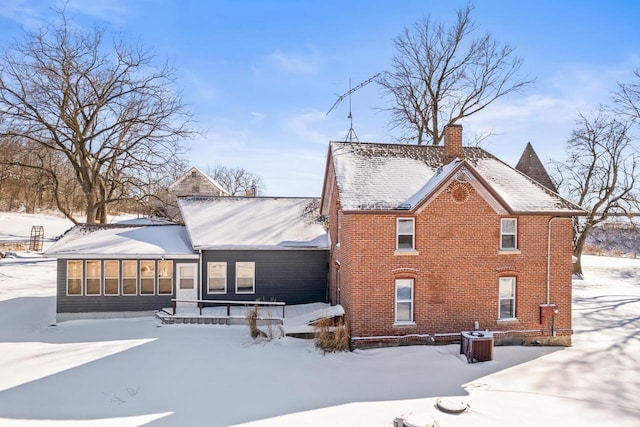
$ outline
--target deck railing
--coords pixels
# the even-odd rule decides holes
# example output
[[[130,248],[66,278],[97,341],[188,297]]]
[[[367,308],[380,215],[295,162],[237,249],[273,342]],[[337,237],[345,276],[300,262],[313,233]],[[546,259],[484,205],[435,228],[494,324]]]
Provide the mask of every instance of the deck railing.
[[[285,319],[285,308],[286,304],[283,302],[257,301],[243,301],[221,300],[209,300],[211,299],[204,300],[182,299],[172,299],[172,315],[176,315],[177,303],[196,303],[199,309],[199,314],[202,315],[202,310],[205,305],[226,305],[226,315],[231,316],[231,305],[254,306],[282,306],[282,318]]]

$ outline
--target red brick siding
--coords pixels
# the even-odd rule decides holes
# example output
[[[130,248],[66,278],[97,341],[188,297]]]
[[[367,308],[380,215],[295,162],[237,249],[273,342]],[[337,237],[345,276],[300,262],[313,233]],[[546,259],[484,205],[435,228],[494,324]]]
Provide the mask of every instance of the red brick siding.
[[[518,246],[520,253],[499,254],[500,216],[472,189],[468,199],[462,203],[455,202],[448,191],[443,192],[416,216],[416,246],[419,256],[395,255],[396,217],[413,215],[407,212],[377,213],[342,213],[340,246],[332,251],[331,287],[335,286],[335,260],[340,260],[341,276],[341,303],[347,312],[353,337],[417,334],[439,334],[454,333],[473,328],[473,321],[479,321],[481,329],[500,331],[538,331],[540,335],[549,334],[539,322],[539,304],[546,303],[547,241],[549,216],[534,215],[518,216]],[[557,304],[560,310],[555,326],[559,334],[568,334],[571,328],[571,221],[566,219],[552,221],[552,253],[550,302]],[[414,326],[394,326],[395,304],[395,278],[414,278]],[[498,279],[503,276],[516,276],[516,322],[498,322]],[[338,206],[333,202],[329,223],[334,227]]]

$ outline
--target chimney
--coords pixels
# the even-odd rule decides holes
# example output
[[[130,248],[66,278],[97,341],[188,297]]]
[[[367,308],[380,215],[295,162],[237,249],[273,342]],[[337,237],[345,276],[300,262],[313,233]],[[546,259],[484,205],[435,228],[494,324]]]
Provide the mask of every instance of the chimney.
[[[256,197],[257,189],[255,184],[248,189],[246,189],[245,194],[246,197]]]
[[[447,163],[452,161],[456,158],[463,159],[462,140],[462,125],[452,124],[444,127],[443,133],[444,143],[444,159]]]

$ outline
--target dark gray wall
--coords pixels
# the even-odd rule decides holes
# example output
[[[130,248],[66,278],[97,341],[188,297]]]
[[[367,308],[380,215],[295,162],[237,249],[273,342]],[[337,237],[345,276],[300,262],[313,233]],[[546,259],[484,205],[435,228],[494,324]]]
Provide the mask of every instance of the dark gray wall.
[[[67,259],[58,259],[57,264],[57,313],[109,312],[136,311],[144,311],[157,310],[172,307],[171,299],[175,297],[176,263],[197,263],[197,260],[189,260],[185,259],[177,260],[173,260],[174,264],[174,276],[173,293],[163,295],[91,296],[66,296]],[[110,261],[118,258],[109,257]]]
[[[239,251],[203,251],[201,273],[204,299],[221,299],[245,301],[254,301],[258,299],[266,301],[280,301],[289,304],[299,304],[315,302],[327,302],[327,283],[329,250],[269,250]],[[207,262],[227,262],[227,294],[207,294]],[[255,262],[255,294],[235,294],[235,262]]]

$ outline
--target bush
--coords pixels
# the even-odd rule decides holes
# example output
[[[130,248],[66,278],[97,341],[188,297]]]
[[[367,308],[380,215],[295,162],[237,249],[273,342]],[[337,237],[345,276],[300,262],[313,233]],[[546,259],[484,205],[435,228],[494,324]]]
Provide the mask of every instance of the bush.
[[[257,327],[258,310],[259,308],[257,304],[247,313],[246,317],[249,326],[251,337],[254,339],[262,338],[266,338],[267,335],[261,330]]]
[[[350,348],[350,341],[348,325],[346,321],[341,316],[336,322],[334,318],[323,318],[314,323],[315,339],[315,346],[320,349],[325,353],[330,352],[335,352],[348,351]]]

